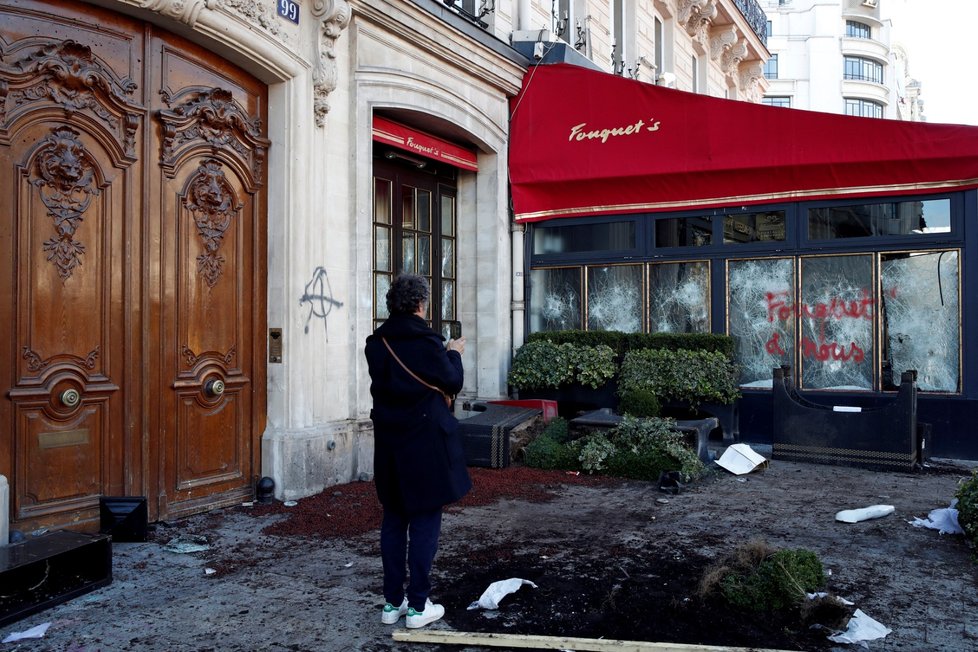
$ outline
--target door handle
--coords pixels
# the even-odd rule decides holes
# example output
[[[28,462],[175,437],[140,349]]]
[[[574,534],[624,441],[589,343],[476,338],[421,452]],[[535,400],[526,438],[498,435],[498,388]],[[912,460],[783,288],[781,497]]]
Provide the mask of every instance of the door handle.
[[[72,388],[64,390],[60,395],[59,399],[64,406],[71,408],[76,407],[79,403],[81,399],[81,395],[77,389]]]
[[[221,396],[225,390],[225,384],[223,380],[219,379],[213,379],[206,382],[204,386],[204,393],[209,397],[215,398]]]

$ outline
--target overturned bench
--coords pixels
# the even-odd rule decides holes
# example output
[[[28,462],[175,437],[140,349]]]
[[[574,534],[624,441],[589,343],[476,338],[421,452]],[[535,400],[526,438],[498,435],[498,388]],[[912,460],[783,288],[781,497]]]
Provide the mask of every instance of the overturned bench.
[[[773,369],[773,437],[772,456],[776,459],[864,467],[885,470],[912,470],[923,461],[924,433],[929,432],[929,425],[917,423],[917,398],[916,371],[911,370],[903,372],[899,390],[894,398],[882,407],[860,407],[819,404],[805,398],[793,387],[789,366]]]

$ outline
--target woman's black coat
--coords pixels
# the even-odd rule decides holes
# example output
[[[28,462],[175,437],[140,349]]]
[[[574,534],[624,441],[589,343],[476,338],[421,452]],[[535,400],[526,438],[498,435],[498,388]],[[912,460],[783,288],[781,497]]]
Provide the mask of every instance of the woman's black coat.
[[[412,512],[434,509],[456,501],[469,491],[471,484],[458,431],[458,422],[439,393],[412,378],[393,358],[380,337],[384,337],[402,362],[416,375],[450,395],[455,395],[463,386],[463,371],[460,353],[445,349],[444,339],[416,315],[392,315],[366,341],[365,353],[370,373],[373,408],[371,414],[375,437],[374,468],[377,494],[384,507]]]

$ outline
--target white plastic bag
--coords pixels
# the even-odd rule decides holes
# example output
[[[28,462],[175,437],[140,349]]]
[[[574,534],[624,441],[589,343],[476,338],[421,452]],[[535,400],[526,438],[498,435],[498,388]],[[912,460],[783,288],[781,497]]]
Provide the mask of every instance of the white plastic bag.
[[[531,581],[518,578],[510,578],[510,579],[493,582],[483,593],[479,600],[470,604],[467,608],[469,610],[480,608],[490,610],[496,610],[502,598],[518,590],[525,584],[537,589],[537,585]]]
[[[927,519],[916,518],[910,523],[916,527],[925,527],[939,530],[939,534],[963,534],[964,532],[959,523],[958,516],[958,511],[955,507],[958,501],[956,498],[951,501],[949,508],[941,508],[932,510],[928,515]]]

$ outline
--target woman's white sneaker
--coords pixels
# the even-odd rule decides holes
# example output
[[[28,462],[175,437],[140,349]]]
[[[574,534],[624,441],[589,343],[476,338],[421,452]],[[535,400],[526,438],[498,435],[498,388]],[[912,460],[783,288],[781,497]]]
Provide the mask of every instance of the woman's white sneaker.
[[[406,596],[399,607],[395,607],[389,603],[385,604],[382,613],[382,623],[390,625],[396,624],[400,618],[408,613],[408,606],[407,599]]]
[[[409,607],[407,611],[406,624],[407,628],[420,628],[443,617],[445,610],[443,606],[439,604],[433,604],[430,599],[426,601],[426,605],[423,611],[419,612]]]

